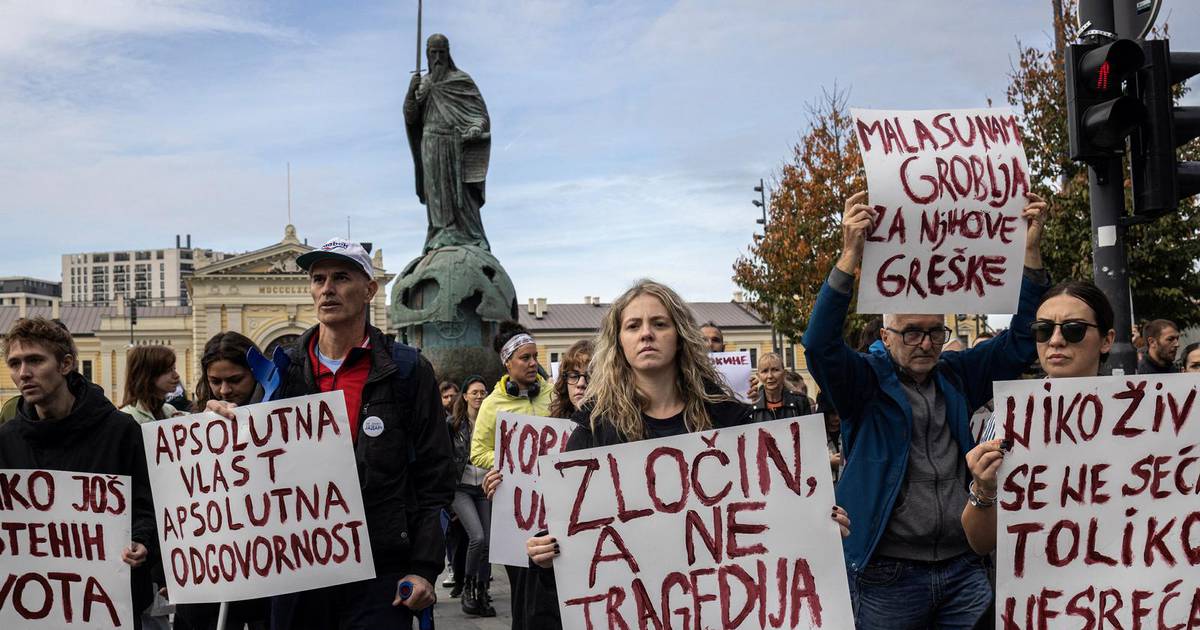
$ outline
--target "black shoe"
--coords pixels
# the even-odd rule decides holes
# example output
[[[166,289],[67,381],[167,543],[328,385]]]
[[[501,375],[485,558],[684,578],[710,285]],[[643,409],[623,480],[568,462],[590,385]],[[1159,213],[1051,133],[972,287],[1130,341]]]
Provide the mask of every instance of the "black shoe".
[[[449,596],[452,598],[457,598],[461,596],[464,591],[465,580],[459,580],[454,584]]]
[[[477,585],[474,576],[468,576],[463,580],[466,584],[460,603],[463,613],[472,616],[481,616],[484,611],[477,594]]]
[[[482,617],[495,617],[497,614],[493,606],[491,605],[492,599],[489,592],[489,585],[488,581],[476,581],[476,597],[479,603],[480,612],[478,614]]]

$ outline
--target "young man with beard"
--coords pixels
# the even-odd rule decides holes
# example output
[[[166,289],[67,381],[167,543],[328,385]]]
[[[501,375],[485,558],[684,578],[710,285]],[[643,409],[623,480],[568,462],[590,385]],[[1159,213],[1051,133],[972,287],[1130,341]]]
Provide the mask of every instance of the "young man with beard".
[[[133,628],[141,628],[141,613],[153,600],[150,570],[157,562],[155,517],[140,426],[132,417],[117,410],[100,387],[90,383],[74,369],[77,352],[71,335],[62,324],[42,318],[19,319],[3,339],[3,354],[13,382],[21,392],[14,419],[0,426],[0,469],[36,469],[130,476],[132,496],[130,508],[132,519],[131,542],[120,558],[131,567]]]
[[[836,490],[838,504],[844,506],[855,526],[843,544],[857,626],[861,629],[972,628],[993,599],[983,560],[970,549],[960,518],[968,497],[969,474],[964,456],[975,445],[969,430],[970,413],[992,397],[992,382],[1017,378],[1037,354],[1030,328],[1039,299],[1050,283],[1041,261],[1040,242],[1046,204],[1032,193],[1022,215],[1027,220],[1027,238],[1019,306],[1009,330],[977,348],[942,354],[942,348],[951,335],[940,314],[884,314],[882,338],[861,354],[843,340],[843,328],[867,234],[877,217],[862,191],[847,200],[843,217],[843,252],[818,296],[803,343],[811,373],[840,418],[845,462]]]
[[[370,306],[379,288],[370,257],[360,244],[333,238],[318,249],[300,256],[296,263],[309,272],[310,290],[319,323],[304,333],[288,351],[290,363],[273,400],[339,390],[345,395],[376,574],[374,579],[274,597],[271,606],[272,630],[391,630],[411,628],[414,614],[435,602],[434,581],[444,567],[444,540],[440,522],[440,511],[452,502],[455,483],[451,449],[438,387],[431,364],[414,349],[394,342],[367,321]],[[232,404],[212,400],[207,408],[232,418]],[[396,595],[400,582],[412,583],[412,594],[403,601]]]
[[[1164,319],[1156,319],[1147,323],[1143,330],[1143,336],[1146,341],[1146,348],[1145,353],[1137,367],[1138,374],[1167,374],[1177,372],[1175,361],[1180,343],[1180,334],[1178,326],[1172,321]]]

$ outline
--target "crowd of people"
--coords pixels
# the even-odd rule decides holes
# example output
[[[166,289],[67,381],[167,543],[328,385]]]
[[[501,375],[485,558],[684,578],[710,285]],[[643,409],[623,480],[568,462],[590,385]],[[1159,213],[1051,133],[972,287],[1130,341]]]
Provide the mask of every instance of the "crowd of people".
[[[676,291],[655,281],[641,280],[614,301],[594,339],[577,342],[564,354],[552,383],[539,359],[536,338],[514,321],[501,324],[492,345],[505,371],[495,384],[473,375],[458,383],[437,381],[435,368],[418,350],[397,342],[370,323],[366,312],[379,289],[368,254],[356,243],[335,239],[296,260],[307,273],[318,322],[286,350],[291,362],[267,394],[247,360],[255,345],[238,332],[221,332],[205,344],[193,403],[180,397],[175,353],[165,346],[131,347],[121,409],[76,370],[77,350],[63,324],[40,318],[21,319],[3,337],[3,355],[20,395],[6,406],[0,431],[0,468],[35,468],[128,475],[133,483],[133,529],[122,560],[130,566],[135,627],[185,629],[215,628],[217,604],[169,605],[156,543],[155,515],[139,425],[205,409],[233,419],[236,406],[340,389],[345,396],[376,574],[371,580],[233,603],[226,628],[276,629],[411,628],[415,613],[435,603],[434,582],[449,565],[445,585],[467,615],[494,617],[489,556],[491,497],[505,483],[493,457],[498,412],[573,419],[577,426],[566,447],[570,451],[818,413],[824,414],[837,501],[828,514],[840,526],[856,624],[868,629],[989,627],[994,597],[987,556],[996,546],[997,471],[1007,451],[990,420],[979,441],[971,437],[970,417],[990,402],[993,382],[1020,378],[1035,361],[1049,379],[1099,375],[1115,336],[1112,306],[1093,284],[1075,279],[1053,284],[1041,262],[1040,240],[1047,204],[1032,194],[1024,211],[1028,234],[1019,306],[1008,329],[957,349],[941,315],[886,313],[857,340],[845,339],[845,323],[867,234],[877,218],[862,193],[848,199],[843,216],[843,249],[821,290],[802,341],[817,393],[812,399],[803,380],[774,352],[760,356],[748,391],[748,405],[720,378],[707,354],[726,349],[720,327],[698,322]],[[507,567],[514,630],[562,628],[554,574],[559,542],[543,531],[526,542],[527,567]],[[1154,319],[1143,328],[1142,372],[1154,374],[1174,371],[1181,330],[1172,322]],[[1200,345],[1190,344],[1181,353],[1183,371],[1200,372]],[[366,421],[382,423],[382,430],[362,431]],[[413,587],[403,599],[396,586],[404,581]]]

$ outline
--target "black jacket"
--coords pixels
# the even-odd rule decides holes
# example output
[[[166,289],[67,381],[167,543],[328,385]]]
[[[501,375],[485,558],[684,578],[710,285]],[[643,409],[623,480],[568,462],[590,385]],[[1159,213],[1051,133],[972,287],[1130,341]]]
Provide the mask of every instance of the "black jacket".
[[[444,424],[445,415],[433,369],[428,360],[419,356],[407,376],[393,360],[393,342],[378,329],[369,325],[370,349],[354,349],[345,361],[371,360],[371,366],[361,399],[359,430],[354,447],[376,574],[416,574],[434,584],[444,565],[444,538],[440,523],[440,511],[452,502],[455,484],[450,444]],[[291,362],[275,399],[319,393],[308,348],[317,330],[316,325],[305,332],[288,352]],[[373,415],[384,422],[384,432],[373,438],[361,433],[362,421]]]
[[[160,563],[154,510],[140,425],[129,415],[121,412],[108,400],[99,386],[90,383],[79,374],[73,372],[67,375],[67,385],[76,400],[68,417],[57,420],[44,421],[37,418],[36,410],[22,400],[18,403],[16,418],[0,426],[0,469],[37,469],[104,474],[128,475],[131,479],[132,493],[131,508],[132,524],[131,539],[148,547],[147,562],[131,571],[131,584],[135,614],[143,610],[152,602],[151,569]]]
[[[813,413],[812,405],[806,396],[793,392],[785,387],[783,391],[783,406],[776,410],[772,410],[767,407],[765,389],[760,386],[758,397],[751,407],[751,414],[753,422],[764,422],[807,415]]]
[[[526,630],[561,630],[562,626],[553,569],[544,569],[530,561],[530,570],[525,596]],[[578,425],[568,441],[567,452],[626,443],[628,439],[615,428],[613,424],[598,418],[594,432],[592,428],[591,408],[586,407],[575,414],[572,418]],[[752,423],[749,407],[735,399],[722,402],[705,405],[714,428],[724,428]]]

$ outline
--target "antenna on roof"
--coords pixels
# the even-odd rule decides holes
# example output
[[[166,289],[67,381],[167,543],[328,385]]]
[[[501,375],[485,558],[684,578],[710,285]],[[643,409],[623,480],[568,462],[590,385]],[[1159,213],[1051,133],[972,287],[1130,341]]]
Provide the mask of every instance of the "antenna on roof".
[[[292,216],[291,184],[290,171],[290,160],[287,164],[287,203],[288,221],[288,225],[293,225]]]

